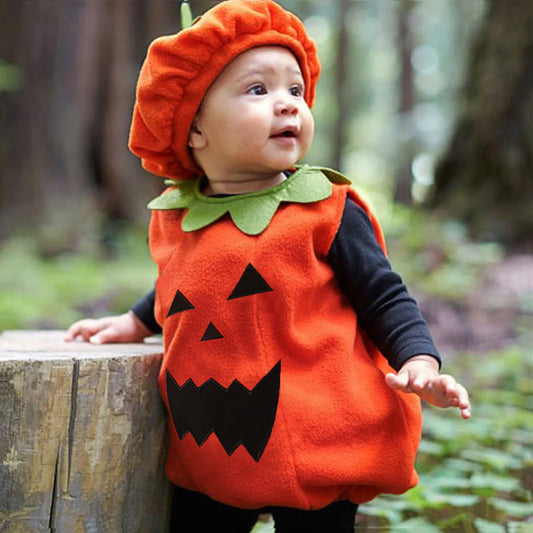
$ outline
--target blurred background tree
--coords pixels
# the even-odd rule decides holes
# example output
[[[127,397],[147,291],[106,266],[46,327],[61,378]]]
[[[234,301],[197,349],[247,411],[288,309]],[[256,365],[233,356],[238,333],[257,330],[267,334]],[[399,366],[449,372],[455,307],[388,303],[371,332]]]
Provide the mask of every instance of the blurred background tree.
[[[458,216],[467,223],[472,235],[478,238],[496,239],[510,244],[527,241],[533,233],[533,2],[506,2],[492,1],[489,5],[483,25],[471,49],[467,79],[462,93],[457,124],[448,149],[441,159],[436,170],[432,204],[444,208],[449,215]]]
[[[79,248],[92,232],[100,232],[104,243],[111,238],[122,222],[146,221],[146,200],[160,191],[160,180],[149,178],[140,168],[137,159],[128,152],[127,139],[137,75],[149,42],[158,35],[176,32],[178,25],[179,3],[159,0],[143,1],[110,0],[103,2],[62,0],[46,1],[2,1],[0,5],[0,39],[4,86],[1,97],[2,119],[0,133],[0,196],[2,200],[0,220],[0,238],[21,227],[30,228],[39,235],[42,250],[46,255]],[[215,2],[195,0],[195,8],[202,10]]]

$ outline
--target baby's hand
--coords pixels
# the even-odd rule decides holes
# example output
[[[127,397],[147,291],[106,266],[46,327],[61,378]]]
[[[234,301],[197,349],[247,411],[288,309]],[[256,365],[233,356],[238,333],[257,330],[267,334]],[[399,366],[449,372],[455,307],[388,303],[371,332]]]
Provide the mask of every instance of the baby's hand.
[[[121,315],[106,317],[98,319],[85,319],[78,321],[71,325],[63,339],[68,342],[72,341],[79,337],[86,341],[96,344],[113,343],[141,342],[146,337],[152,335],[152,333],[132,311]]]
[[[467,420],[471,416],[469,396],[465,388],[461,385],[450,375],[440,375],[438,371],[438,363],[436,359],[430,356],[420,355],[407,360],[401,368],[397,375],[390,373],[385,376],[386,382],[390,388],[404,392],[414,393],[430,404],[440,407],[458,407],[463,418]]]

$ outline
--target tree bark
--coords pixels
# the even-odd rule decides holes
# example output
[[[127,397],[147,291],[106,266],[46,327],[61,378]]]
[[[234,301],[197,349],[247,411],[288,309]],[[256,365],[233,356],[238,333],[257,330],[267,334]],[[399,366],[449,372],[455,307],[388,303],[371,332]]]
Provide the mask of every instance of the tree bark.
[[[74,208],[81,218],[94,209],[94,196],[88,176],[89,172],[88,158],[84,159],[80,150],[85,134],[84,118],[88,109],[78,97],[76,83],[78,70],[74,67],[80,64],[77,56],[79,35],[83,35],[81,26],[84,3],[59,0],[55,2],[19,2],[20,6],[2,21],[3,30],[11,39],[11,50],[6,59],[19,69],[23,76],[21,89],[7,95],[11,111],[2,126],[1,167],[0,181],[2,204],[0,231],[2,236],[8,234],[15,225],[32,226],[37,224],[42,214],[63,209],[66,221]]]
[[[145,204],[162,189],[162,179],[151,176],[142,170],[138,159],[128,152],[127,144],[137,76],[149,42],[157,36],[179,31],[179,4],[162,0],[110,1],[104,2],[57,0],[51,2],[16,2],[16,7],[4,9],[4,3],[0,3],[0,56],[22,74],[22,87],[0,95],[0,239],[18,228],[31,229],[41,237],[43,248],[52,253],[66,249],[76,249],[86,234],[95,234],[108,219],[144,223],[149,219]]]
[[[163,472],[166,444],[166,418],[157,385],[162,349],[161,344],[122,344],[95,346],[84,343],[62,343],[62,332],[27,332],[4,332],[0,337],[0,423],[3,434],[0,444],[0,530],[6,533],[88,531],[108,532],[131,531],[160,533],[167,530],[170,489]]]
[[[448,214],[464,220],[474,238],[495,239],[508,244],[530,241],[533,234],[533,218],[531,208],[533,204],[533,188],[531,184],[533,173],[533,3],[528,1],[499,2],[493,1],[488,4],[486,19],[471,54],[469,73],[463,93],[463,103],[450,145],[437,167],[434,194],[429,206],[443,208]]]
[[[412,0],[401,0],[398,18],[398,45],[400,56],[401,71],[399,83],[400,100],[399,107],[400,119],[406,122],[408,128],[412,128],[411,119],[414,103],[414,80],[411,59],[413,48],[412,37],[409,27],[408,20],[413,4]],[[413,144],[412,135],[408,135],[406,139],[401,143],[400,152],[400,159],[396,179],[394,197],[395,201],[408,205],[412,204],[412,172],[411,168],[413,156]]]
[[[337,47],[335,71],[335,83],[337,114],[333,132],[332,163],[334,168],[342,170],[342,160],[346,139],[346,118],[349,107],[349,103],[347,81],[347,75],[349,67],[349,60],[348,56],[349,44],[349,37],[347,24],[348,14],[350,4],[349,0],[338,0],[337,7],[338,20],[337,21],[338,30]]]

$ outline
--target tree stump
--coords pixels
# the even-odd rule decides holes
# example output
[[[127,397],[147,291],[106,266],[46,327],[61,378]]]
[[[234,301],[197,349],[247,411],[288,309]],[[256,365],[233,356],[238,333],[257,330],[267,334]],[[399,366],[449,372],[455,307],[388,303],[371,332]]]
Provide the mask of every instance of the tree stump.
[[[157,386],[157,378],[161,362],[162,345],[158,343],[92,345],[80,342],[66,343],[62,341],[63,332],[11,331],[0,336],[0,531],[12,533],[44,532],[159,533],[167,530],[170,488],[163,471],[166,448],[166,417]]]

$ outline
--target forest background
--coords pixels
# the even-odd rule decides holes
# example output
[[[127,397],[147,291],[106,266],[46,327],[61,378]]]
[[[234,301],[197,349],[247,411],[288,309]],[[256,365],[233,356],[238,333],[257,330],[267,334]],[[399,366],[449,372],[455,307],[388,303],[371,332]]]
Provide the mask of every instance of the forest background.
[[[460,422],[456,414],[426,408],[424,437],[418,461],[422,484],[401,498],[382,497],[361,509],[359,530],[495,532],[532,531],[533,460],[531,455],[533,392],[533,180],[533,1],[525,0],[283,0],[279,3],[299,15],[318,44],[323,69],[315,109],[316,137],[307,162],[342,170],[370,202],[385,227],[392,264],[402,274],[420,304],[446,361],[444,370],[456,374],[471,390],[474,408],[472,421]],[[156,272],[149,258],[146,241],[147,202],[162,190],[162,179],[146,174],[126,146],[138,72],[149,42],[158,35],[173,33],[179,28],[179,2],[172,0],[0,0],[0,329],[64,329],[77,318],[122,312],[152,287]],[[200,14],[217,1],[191,0],[193,15]]]

